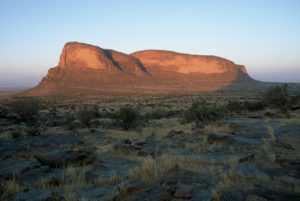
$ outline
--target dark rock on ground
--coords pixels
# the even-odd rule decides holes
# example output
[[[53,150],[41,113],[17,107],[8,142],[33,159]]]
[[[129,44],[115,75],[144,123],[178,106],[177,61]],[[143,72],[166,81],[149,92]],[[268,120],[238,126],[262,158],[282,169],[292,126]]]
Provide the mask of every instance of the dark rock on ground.
[[[234,174],[240,175],[240,176],[244,178],[249,179],[257,178],[266,176],[265,172],[261,169],[260,165],[256,164],[242,163],[244,164],[241,164],[235,168],[233,170]]]
[[[214,176],[207,174],[203,174],[195,172],[187,171],[181,171],[179,172],[175,172],[169,175],[162,178],[160,182],[147,187],[136,194],[133,199],[135,201],[145,200],[150,201],[154,200],[158,201],[171,200],[182,200],[201,201],[205,201],[212,200],[213,196],[217,189],[219,184],[220,180]]]
[[[68,147],[73,146],[80,145],[84,144],[83,136],[65,135],[48,135],[46,136],[37,136],[32,139],[29,139],[27,140],[31,147],[43,147],[41,148],[48,147]]]
[[[130,143],[129,145],[127,142],[119,142],[115,144],[113,145],[115,146],[113,146],[115,150],[120,152],[123,153],[128,153],[138,151],[142,149],[136,146],[134,146]]]
[[[161,151],[160,150],[162,146],[159,146],[159,143],[156,141],[151,139],[147,139],[144,141],[136,142],[132,142],[129,140],[123,140],[114,144],[114,149],[122,153],[126,153],[126,154],[134,152],[141,156],[155,156],[159,155]]]
[[[275,135],[282,136],[280,135],[291,136],[295,136],[295,137],[299,136],[300,130],[300,125],[289,125],[287,126],[283,126],[278,128],[274,130]]]
[[[283,166],[296,166],[300,168],[300,158],[289,158],[285,156],[281,155],[276,155],[275,162]]]
[[[230,141],[232,135],[227,133],[220,132],[216,132],[214,133],[209,133],[207,137],[207,142],[210,144],[216,143],[220,143]]]
[[[48,189],[33,189],[31,190],[26,190],[17,193],[8,200],[11,201],[63,201],[64,199],[64,198],[54,193],[52,190]]]
[[[247,162],[251,162],[255,160],[255,155],[252,153],[240,153],[222,152],[224,153],[216,152],[202,152],[198,153],[194,152],[182,152],[184,153],[180,153],[179,156],[183,156],[191,159],[195,159],[202,160],[217,164],[226,164],[231,161],[235,161],[240,163]]]
[[[0,180],[3,179],[9,179],[15,177],[13,176],[17,177],[21,174],[32,169],[40,166],[40,164],[37,160],[29,159],[8,159],[4,161],[1,161],[0,166]]]
[[[94,187],[90,187],[92,186],[82,188],[75,192],[76,197],[74,199],[79,201],[80,200],[89,200],[106,201],[111,200],[115,197],[116,197],[118,192],[117,191],[113,186],[109,185],[102,185],[104,186]]]
[[[276,140],[273,144],[272,142],[272,145],[277,147],[280,148],[288,150],[295,150],[293,146],[291,144],[287,143],[277,140],[277,142]]]
[[[143,185],[143,183],[141,181],[135,180],[130,179],[130,180],[123,181],[123,182],[117,185],[116,186],[115,188],[120,192],[133,193],[140,189]]]
[[[24,147],[24,145],[23,144],[18,142],[19,141],[11,140],[1,140],[0,143],[0,160],[4,160],[6,158],[12,157],[14,155],[18,152],[22,150]]]
[[[80,189],[75,192],[76,198],[79,200],[83,199],[84,200],[93,200],[102,201],[115,200],[121,193],[125,193],[128,194],[133,193],[141,188],[142,184],[141,182],[134,180],[127,180],[115,186],[113,185],[104,185],[97,187],[87,186],[89,187],[84,187]]]
[[[222,193],[220,197],[220,201],[244,201],[246,200],[246,196],[244,192],[240,189],[236,188],[237,189],[231,189],[230,191],[224,192]]]
[[[162,141],[163,143],[173,147],[174,148],[179,147],[183,147],[186,141],[192,141],[189,135],[187,135],[182,131],[171,130],[166,136],[161,139],[161,143]]]
[[[290,192],[288,190],[286,191],[276,191],[263,186],[258,186],[256,187],[255,187],[248,192],[251,194],[253,194],[257,196],[262,197],[268,200],[281,201],[299,201],[300,199],[300,193]]]
[[[260,119],[248,118],[231,118],[226,121],[226,122],[232,124],[233,132],[239,135],[251,137],[249,138],[269,138],[270,136],[268,133],[267,126],[266,128],[266,123]],[[275,126],[278,125],[278,122],[274,120],[275,121],[269,121],[267,125]]]
[[[72,163],[83,163],[94,154],[94,149],[92,148],[85,148],[87,149],[82,149],[78,151],[75,151],[71,149],[54,150],[49,152],[39,153],[35,154],[35,158],[41,162],[41,164],[46,165],[53,167],[62,167]]]
[[[41,166],[41,167],[33,169],[30,170],[21,175],[20,178],[19,182],[24,184],[37,185],[42,184],[40,183],[47,184],[48,184],[52,186],[58,186],[64,183],[65,179],[65,177],[62,169],[52,169],[48,166]]]
[[[87,181],[92,182],[97,180],[101,180],[104,181],[109,180],[112,176],[123,177],[121,178],[127,177],[130,170],[134,168],[139,166],[138,162],[126,159],[114,157],[115,158],[106,158],[101,161],[97,164],[95,164],[91,171],[90,170],[87,174]]]
[[[273,168],[269,167],[270,168],[263,168],[263,171],[271,177],[271,178],[283,176],[288,176],[300,180],[300,171],[299,167],[292,167],[276,168],[277,167]]]
[[[4,192],[4,188],[1,184],[0,187],[0,196],[1,198]]]

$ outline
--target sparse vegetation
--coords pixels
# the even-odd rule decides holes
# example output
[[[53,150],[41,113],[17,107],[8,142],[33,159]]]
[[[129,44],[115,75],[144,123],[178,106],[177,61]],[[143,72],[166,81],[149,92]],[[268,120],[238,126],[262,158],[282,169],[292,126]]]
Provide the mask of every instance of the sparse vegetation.
[[[288,91],[288,85],[284,84],[286,85],[279,85],[271,87],[265,92],[262,95],[263,101],[268,105],[272,107],[283,109],[285,109],[287,108],[289,103],[290,103],[290,97]]]
[[[165,109],[161,107],[155,107],[154,109],[150,111],[145,114],[145,119],[160,119],[168,116],[168,111]]]
[[[294,193],[299,193],[298,180],[294,175],[285,173],[294,162],[299,151],[295,138],[299,121],[299,95],[289,95],[289,100],[286,104],[290,115],[283,114],[278,108],[260,96],[243,97],[235,94],[234,96],[219,95],[215,97],[210,95],[154,98],[133,97],[106,97],[102,99],[88,100],[67,99],[43,100],[43,107],[29,120],[15,117],[10,110],[0,117],[1,146],[4,147],[0,165],[2,183],[0,189],[0,200],[10,200],[17,192],[31,190],[51,191],[65,200],[94,200],[91,194],[101,192],[106,196],[112,196],[112,200],[131,200],[132,197],[143,200],[140,196],[145,189],[149,189],[149,199],[156,200],[155,193],[160,196],[161,192],[154,189],[163,189],[162,194],[178,199],[175,195],[196,198],[199,191],[189,191],[189,189],[198,189],[212,192],[214,201],[224,199],[223,194],[238,186],[243,192],[255,188],[257,183],[283,193],[287,190]],[[34,159],[35,154],[42,154],[50,165],[44,165],[41,158]],[[11,172],[17,170],[15,179],[10,175],[4,179],[5,171]],[[66,165],[54,166],[50,164],[69,161]],[[12,161],[9,167],[13,167],[11,171],[7,168],[6,161]],[[38,180],[31,183],[31,174]],[[0,104],[6,109],[7,101]],[[95,200],[103,198],[97,195],[95,194]],[[210,186],[210,180],[217,185]],[[38,137],[27,137],[41,135]]]
[[[266,107],[265,103],[259,100],[251,101],[238,101],[230,100],[230,102],[229,100],[225,106],[227,112],[233,112],[237,113],[246,112],[244,111],[252,112],[262,110]]]
[[[135,108],[131,106],[124,106],[120,108],[116,115],[117,119],[120,121],[121,125],[124,130],[128,130],[128,129],[136,127],[138,122],[141,119],[139,119],[141,116],[140,112]]]
[[[91,120],[98,117],[99,115],[98,106],[94,105],[95,106],[87,106],[85,105],[80,107],[77,113],[77,117],[80,121],[82,125],[87,126],[89,126]]]
[[[196,101],[198,102],[193,102],[191,107],[186,110],[183,115],[184,121],[187,123],[198,121],[202,122],[206,122],[215,121],[219,119],[224,116],[224,110],[222,107],[218,106],[215,104],[209,104],[204,100],[200,101],[202,102]]]
[[[40,100],[38,98],[32,97],[21,97],[23,98],[18,98],[10,103],[10,107],[12,112],[20,118],[24,120],[30,120],[34,118],[38,113],[41,108]]]
[[[27,135],[28,136],[32,136],[30,137],[35,136],[41,135],[41,134],[37,127],[35,127],[31,126],[33,127],[29,127],[26,129]]]

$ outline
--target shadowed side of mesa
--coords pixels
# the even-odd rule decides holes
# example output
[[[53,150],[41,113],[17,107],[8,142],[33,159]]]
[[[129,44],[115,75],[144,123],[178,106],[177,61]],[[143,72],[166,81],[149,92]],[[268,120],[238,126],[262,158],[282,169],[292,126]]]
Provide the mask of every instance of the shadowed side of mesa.
[[[238,65],[224,58],[213,56],[205,56],[185,54],[168,51],[158,50],[146,50],[133,53],[128,55],[117,51],[102,48],[87,44],[75,42],[70,42],[65,44],[61,54],[58,66],[49,69],[48,73],[36,87],[23,93],[23,95],[38,96],[67,96],[84,95],[107,94],[187,94],[205,92],[211,92],[233,84],[246,82],[251,83],[255,81],[249,77],[244,66]]]

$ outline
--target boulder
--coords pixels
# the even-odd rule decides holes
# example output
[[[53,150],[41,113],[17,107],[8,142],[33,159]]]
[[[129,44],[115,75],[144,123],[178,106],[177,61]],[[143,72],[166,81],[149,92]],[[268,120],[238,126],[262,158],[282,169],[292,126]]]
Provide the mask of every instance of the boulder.
[[[56,194],[51,190],[49,189],[33,189],[31,190],[25,190],[17,193],[8,200],[11,201],[61,201],[65,200],[63,197]]]
[[[127,180],[115,186],[113,185],[104,185],[96,187],[94,186],[90,186],[84,187],[80,189],[75,192],[76,198],[79,200],[94,200],[101,201],[116,200],[117,197],[122,193],[124,193],[129,194],[134,192],[139,189],[142,185],[142,183],[138,181],[134,180]]]
[[[261,197],[267,200],[286,201],[299,201],[300,199],[300,193],[292,192],[288,190],[284,191],[278,191],[270,189],[264,186],[256,186],[248,191],[249,194],[252,194],[256,196]]]
[[[178,172],[173,172],[168,175],[164,177],[158,182],[143,189],[134,196],[132,200],[136,201],[143,200],[155,200],[159,201],[170,200],[182,200],[201,201],[205,201],[212,200],[215,193],[217,192],[219,183],[221,180],[213,175],[200,173],[196,172],[186,171],[176,171]]]
[[[209,144],[218,143],[228,142],[231,138],[231,134],[219,132],[214,132],[216,133],[209,133],[207,137],[207,141]]]
[[[64,173],[62,169],[55,169],[51,168],[48,166],[42,166],[37,168],[29,170],[21,175],[19,180],[18,181],[19,183],[24,184],[36,185],[43,184],[49,184],[53,186],[58,186],[64,183],[65,181],[65,177]]]
[[[92,148],[85,148],[87,149],[83,149],[76,151],[75,151],[71,149],[53,150],[53,151],[41,153],[36,153],[35,158],[41,162],[41,164],[52,167],[63,167],[69,164],[74,163],[85,163],[90,158],[94,155],[94,149]]]
[[[220,197],[220,201],[244,201],[246,200],[246,196],[244,192],[240,189],[236,188],[234,189],[232,189],[228,191],[222,193]]]
[[[102,159],[99,163],[94,165],[94,166],[86,175],[87,181],[91,183],[94,183],[94,181],[104,181],[104,182],[109,180],[113,177],[126,178],[131,170],[139,166],[139,163],[135,161],[130,160],[116,157],[109,157],[111,158],[106,158]]]
[[[20,176],[23,173],[32,169],[40,166],[40,164],[37,160],[29,159],[8,159],[0,162],[0,180],[3,179],[9,179],[11,178]]]

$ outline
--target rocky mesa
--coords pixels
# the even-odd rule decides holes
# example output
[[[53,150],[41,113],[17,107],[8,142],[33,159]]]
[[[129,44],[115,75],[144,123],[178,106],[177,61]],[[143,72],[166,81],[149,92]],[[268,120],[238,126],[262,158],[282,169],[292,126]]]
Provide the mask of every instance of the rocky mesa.
[[[186,94],[216,91],[228,86],[242,83],[255,82],[248,75],[245,67],[223,58],[215,56],[192,55],[162,50],[149,50],[139,51],[131,54],[127,54],[113,50],[102,48],[88,44],[76,42],[70,42],[65,44],[61,54],[58,66],[50,69],[47,74],[36,87],[25,92],[26,95],[41,96],[63,96],[84,95],[109,94]]]

